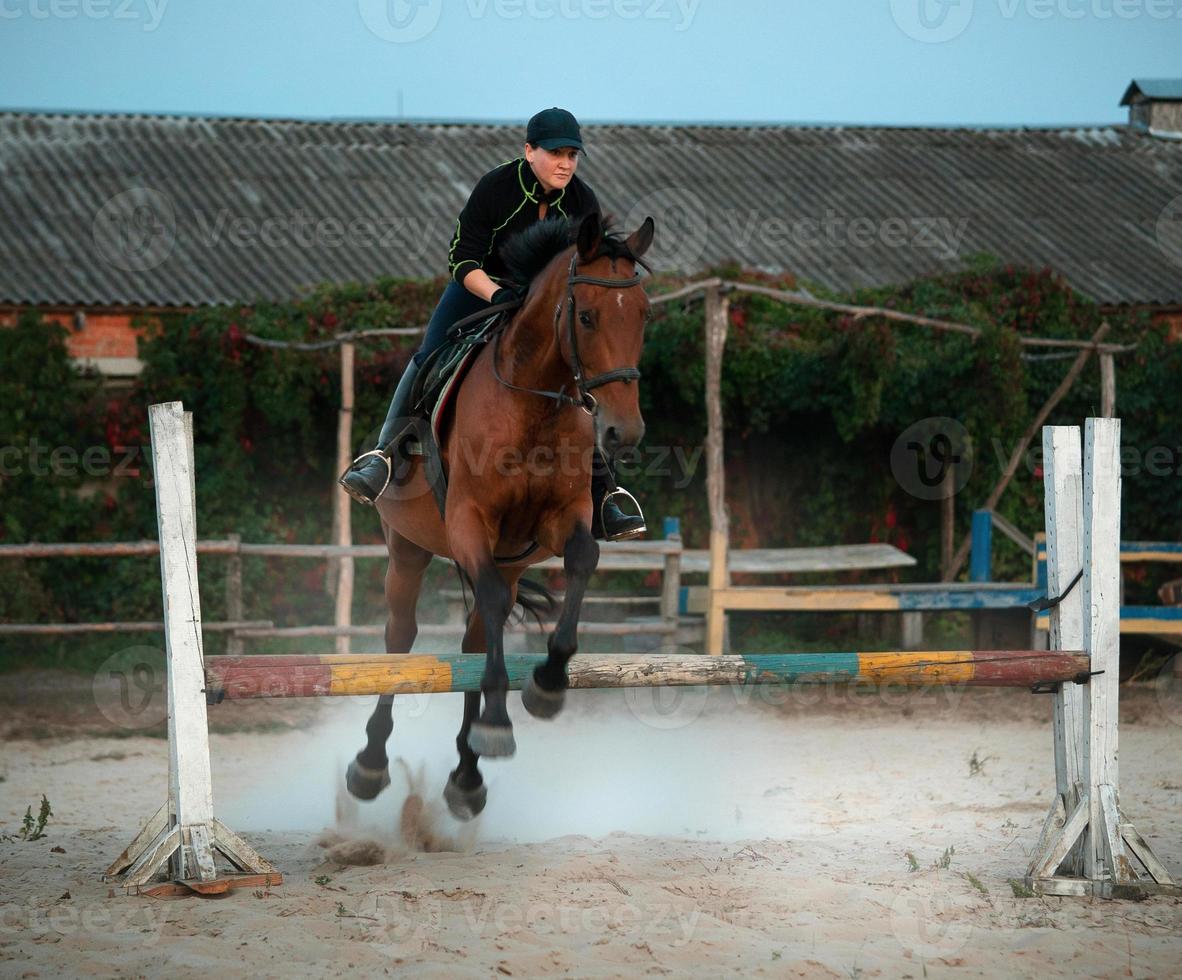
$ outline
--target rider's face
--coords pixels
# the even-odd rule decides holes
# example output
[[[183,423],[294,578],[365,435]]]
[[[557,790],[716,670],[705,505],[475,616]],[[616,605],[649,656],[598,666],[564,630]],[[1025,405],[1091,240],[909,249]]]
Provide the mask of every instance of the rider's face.
[[[565,188],[576,171],[580,152],[575,147],[563,147],[553,150],[525,145],[525,156],[535,175],[546,191]]]

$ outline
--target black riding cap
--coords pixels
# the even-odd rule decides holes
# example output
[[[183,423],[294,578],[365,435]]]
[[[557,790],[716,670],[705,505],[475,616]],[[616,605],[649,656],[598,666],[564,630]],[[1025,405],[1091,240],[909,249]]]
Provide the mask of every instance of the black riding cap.
[[[527,126],[526,140],[530,145],[552,150],[564,147],[573,147],[584,152],[579,125],[573,114],[564,109],[553,107],[539,112],[530,119]]]

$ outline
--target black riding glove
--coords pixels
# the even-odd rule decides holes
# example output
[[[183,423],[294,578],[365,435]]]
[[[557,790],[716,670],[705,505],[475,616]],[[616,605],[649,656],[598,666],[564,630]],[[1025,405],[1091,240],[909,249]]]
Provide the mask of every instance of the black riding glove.
[[[523,301],[528,290],[528,287],[519,285],[507,285],[500,288],[493,294],[489,301],[493,305],[498,305],[502,303],[519,302]]]

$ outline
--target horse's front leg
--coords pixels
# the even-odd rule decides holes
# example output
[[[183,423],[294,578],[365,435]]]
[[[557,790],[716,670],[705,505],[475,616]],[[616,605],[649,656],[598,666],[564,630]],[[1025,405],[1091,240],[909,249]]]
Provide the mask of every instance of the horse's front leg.
[[[449,543],[456,560],[472,582],[475,594],[475,607],[484,627],[486,643],[486,662],[481,684],[483,708],[479,718],[471,723],[468,738],[469,745],[476,755],[495,758],[513,756],[515,743],[507,709],[508,677],[504,659],[503,632],[513,601],[513,587],[504,578],[494,561],[489,531],[484,516],[476,506],[461,504],[448,511],[446,521]]]
[[[563,549],[566,589],[562,606],[556,626],[548,641],[548,659],[532,672],[522,691],[522,704],[532,716],[543,719],[553,718],[562,710],[568,683],[567,666],[577,649],[577,629],[583,598],[591,575],[597,566],[599,558],[599,547],[587,525],[579,521],[567,540]]]

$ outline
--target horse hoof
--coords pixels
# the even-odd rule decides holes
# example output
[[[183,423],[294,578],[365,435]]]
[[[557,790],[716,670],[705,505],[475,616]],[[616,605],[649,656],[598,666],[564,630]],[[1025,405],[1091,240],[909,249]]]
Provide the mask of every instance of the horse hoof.
[[[368,768],[362,764],[355,758],[348,766],[346,774],[346,786],[351,795],[360,800],[374,800],[390,782],[390,776],[388,767],[379,770]]]
[[[523,706],[530,715],[539,719],[551,719],[560,713],[564,705],[565,689],[551,691],[541,687],[531,672],[522,690],[521,697]]]
[[[471,725],[468,736],[468,744],[477,755],[489,758],[506,758],[514,755],[516,747],[511,725],[492,725],[476,720]]]
[[[452,816],[461,821],[469,821],[481,813],[485,807],[487,799],[487,786],[483,783],[471,790],[464,790],[449,777],[443,795]]]

